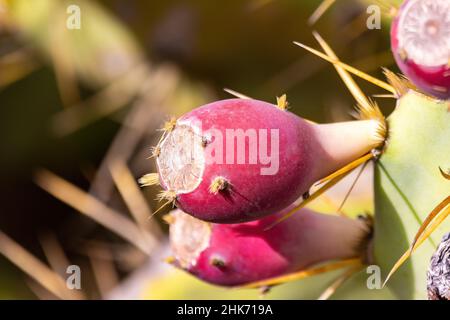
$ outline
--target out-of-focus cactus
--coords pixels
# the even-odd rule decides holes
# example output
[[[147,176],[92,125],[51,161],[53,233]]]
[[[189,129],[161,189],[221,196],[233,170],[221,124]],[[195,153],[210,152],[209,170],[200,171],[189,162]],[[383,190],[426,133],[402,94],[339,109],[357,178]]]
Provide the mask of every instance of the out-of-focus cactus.
[[[141,63],[142,52],[131,33],[117,20],[112,17],[94,2],[90,1],[77,1],[76,4],[80,10],[80,28],[71,30],[66,27],[66,23],[72,13],[68,9],[73,3],[69,1],[60,1],[50,0],[32,1],[15,0],[6,2],[8,15],[12,28],[20,31],[25,39],[31,43],[42,52],[44,56],[56,58],[67,68],[72,68],[78,77],[88,84],[101,87],[122,76]]]
[[[450,184],[440,174],[439,167],[446,168],[450,165],[450,121],[449,102],[440,102],[410,90],[398,100],[396,108],[389,118],[389,134],[386,147],[375,168],[375,230],[374,249],[375,261],[386,275],[397,260],[412,242],[421,224],[437,204],[450,194]],[[450,229],[450,220],[446,220],[441,226],[412,256],[392,277],[387,284],[400,299],[426,299],[426,273],[431,256],[444,233]]]

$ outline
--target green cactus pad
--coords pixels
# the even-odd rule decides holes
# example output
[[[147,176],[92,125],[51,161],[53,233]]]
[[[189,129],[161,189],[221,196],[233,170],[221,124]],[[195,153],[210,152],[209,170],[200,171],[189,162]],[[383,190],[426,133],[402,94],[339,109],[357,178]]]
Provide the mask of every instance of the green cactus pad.
[[[386,148],[375,168],[375,231],[374,254],[376,263],[381,267],[382,272],[385,277],[396,261],[409,247],[422,222],[435,206],[450,194],[450,183],[440,175],[439,166],[445,169],[450,168],[450,102],[440,102],[415,92],[411,91],[399,99],[395,110],[389,118],[389,135]],[[430,258],[443,234],[450,231],[450,219],[447,219],[436,231],[391,278],[387,284],[393,293],[401,299],[426,299],[426,271],[430,262]]]

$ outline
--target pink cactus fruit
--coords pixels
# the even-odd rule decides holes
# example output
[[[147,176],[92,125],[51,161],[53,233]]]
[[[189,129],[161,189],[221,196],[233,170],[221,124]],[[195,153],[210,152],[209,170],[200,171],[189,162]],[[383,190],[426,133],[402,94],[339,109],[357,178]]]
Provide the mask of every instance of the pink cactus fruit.
[[[235,223],[254,220],[285,208],[310,189],[313,183],[363,155],[383,142],[383,125],[377,120],[365,120],[321,125],[312,123],[266,102],[247,99],[231,99],[211,103],[193,110],[176,121],[158,146],[157,164],[160,184],[182,210],[200,219],[217,223]]]
[[[364,250],[370,230],[367,224],[363,221],[337,216],[316,213],[307,209],[303,209],[291,218],[268,229],[284,212],[277,213],[256,221],[238,224],[212,224],[199,220],[176,209],[170,213],[167,219],[170,223],[170,239],[176,265],[203,280],[215,284],[225,286],[232,286],[241,285],[304,269],[315,264],[331,260],[351,258],[360,256]]]

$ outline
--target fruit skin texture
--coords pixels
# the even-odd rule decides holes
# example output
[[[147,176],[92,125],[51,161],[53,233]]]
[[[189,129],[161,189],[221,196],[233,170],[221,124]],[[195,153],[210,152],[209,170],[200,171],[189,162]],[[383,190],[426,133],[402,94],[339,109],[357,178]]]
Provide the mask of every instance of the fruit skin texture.
[[[259,101],[251,101],[240,99],[230,99],[209,104],[194,110],[181,118],[179,122],[201,120],[203,132],[213,128],[221,131],[224,138],[226,129],[262,129],[267,130],[269,142],[270,129],[279,129],[279,170],[273,175],[262,175],[260,169],[268,165],[262,165],[259,160],[257,164],[241,164],[211,163],[206,165],[202,181],[196,190],[190,193],[182,194],[177,197],[177,205],[186,212],[192,213],[202,220],[218,222],[238,222],[252,219],[263,216],[287,206],[308,190],[309,186],[316,177],[316,173],[310,169],[314,160],[314,151],[312,143],[314,139],[314,133],[309,124],[305,121],[291,113],[279,110],[273,105]],[[230,188],[215,195],[208,191],[210,186],[216,176],[223,176],[230,184]],[[246,156],[250,145],[246,142]],[[237,152],[237,143],[235,143],[235,155]],[[272,149],[268,145],[268,153]]]
[[[393,21],[391,27],[391,47],[394,57],[399,68],[413,83],[415,85],[424,92],[440,99],[446,100],[450,99],[450,70],[449,63],[437,66],[430,66],[420,65],[411,59],[402,57],[398,36],[399,28],[399,21],[404,9],[411,0],[407,0],[402,5],[397,15]],[[445,92],[441,90],[437,90],[436,87],[440,87],[446,90]],[[449,54],[449,60],[450,58],[450,52]]]
[[[355,132],[347,129],[341,137],[339,129],[342,124],[320,125],[313,124],[293,114],[268,103],[255,100],[231,99],[211,103],[193,110],[177,120],[177,126],[184,125],[195,127],[200,123],[202,134],[206,136],[211,129],[221,132],[224,139],[223,164],[207,160],[199,185],[192,191],[185,193],[177,193],[176,205],[184,211],[202,220],[218,223],[236,223],[254,220],[285,208],[310,189],[313,183],[367,152],[371,149],[369,133],[361,134],[360,130],[367,131],[365,127],[372,129],[373,125],[365,121],[351,121],[358,124]],[[235,160],[231,165],[226,163],[227,151],[225,147],[229,140],[225,138],[227,129],[255,130],[260,138],[260,130],[267,132],[267,154],[278,161],[277,168],[272,175],[261,175],[263,168],[268,168],[271,164],[262,164],[259,157],[261,153],[258,142],[258,160],[256,164],[249,164],[248,157],[250,146],[249,139],[245,140],[246,160],[244,164],[237,163],[236,157],[238,146],[235,140],[234,148]],[[210,187],[216,177],[224,178],[228,183],[227,188],[216,193],[210,192]],[[271,130],[277,130],[278,155],[271,155]],[[207,148],[213,148],[214,139],[205,146],[205,154],[215,154]],[[163,188],[168,189],[161,177]]]
[[[257,221],[238,224],[211,224],[209,243],[188,266],[184,265],[184,269],[202,280],[215,284],[225,286],[231,286],[240,285],[304,269],[314,264],[330,260],[350,258],[358,256],[368,233],[367,225],[361,221],[332,215],[319,214],[307,209],[303,209],[293,217],[266,230],[266,228],[279,218],[284,212],[269,216]],[[173,243],[172,225],[180,215],[188,216],[177,209],[171,227],[172,248],[176,248],[179,243]],[[188,235],[196,230],[184,229]]]

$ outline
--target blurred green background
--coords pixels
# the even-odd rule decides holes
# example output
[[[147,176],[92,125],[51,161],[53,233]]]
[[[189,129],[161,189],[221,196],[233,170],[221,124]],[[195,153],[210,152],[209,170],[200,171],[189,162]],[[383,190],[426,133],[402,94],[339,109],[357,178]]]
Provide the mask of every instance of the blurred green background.
[[[133,215],[133,208],[121,192],[110,166],[117,159],[135,179],[155,168],[146,158],[160,135],[156,130],[171,115],[178,115],[209,101],[230,97],[222,88],[230,88],[257,99],[275,102],[275,97],[286,93],[293,113],[318,122],[347,121],[355,103],[331,65],[293,45],[294,40],[318,47],[311,33],[315,29],[326,39],[343,61],[380,78],[382,66],[395,70],[389,48],[389,21],[386,15],[381,30],[367,30],[367,4],[383,2],[388,5],[395,1],[338,1],[312,28],[306,21],[322,1],[316,0],[183,1],[179,0],[156,1],[118,0],[102,1],[0,0],[0,229],[42,261],[55,265],[64,258],[81,266],[83,271],[83,288],[87,298],[257,298],[258,292],[219,289],[202,283],[164,264],[166,241],[164,234],[167,228],[158,215],[146,227],[156,241],[153,252],[144,254],[115,234],[49,193],[62,192],[61,198],[67,197],[67,191],[40,169],[44,168],[85,191],[128,218]],[[41,286],[0,255],[0,298],[53,298]],[[275,288],[268,298],[316,298],[334,276],[327,275]],[[363,179],[345,209],[353,213],[371,209],[371,178]],[[80,8],[81,29],[66,29],[67,7],[73,3]],[[144,213],[156,210],[159,205],[154,199],[158,188],[149,188],[142,192],[148,208],[136,210]],[[393,109],[393,100],[378,99],[386,115]],[[358,81],[368,95],[381,93],[377,87]],[[99,279],[98,270],[106,270],[104,280]],[[334,195],[338,201],[343,198],[339,189]],[[346,297],[348,290],[344,287],[339,297]],[[45,186],[52,181],[56,184],[45,191]],[[389,293],[379,292],[380,297],[389,297]]]

